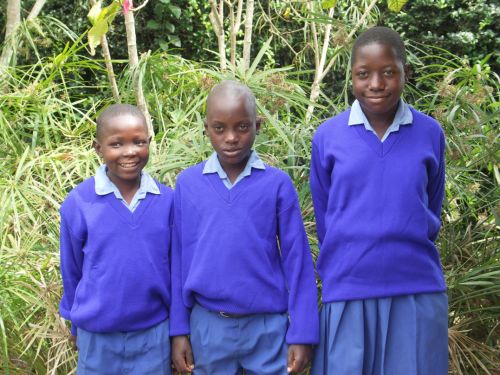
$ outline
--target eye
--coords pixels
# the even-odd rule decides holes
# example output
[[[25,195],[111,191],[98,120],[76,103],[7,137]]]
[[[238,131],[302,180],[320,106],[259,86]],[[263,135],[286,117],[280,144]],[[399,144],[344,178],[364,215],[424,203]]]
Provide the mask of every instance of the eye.
[[[147,145],[148,141],[146,140],[139,140],[135,141],[135,144],[138,146],[143,146]]]
[[[363,70],[362,71],[358,71],[356,74],[357,77],[362,78],[367,78],[368,76],[368,72]]]
[[[389,77],[393,76],[394,72],[393,70],[385,70],[384,73],[385,76]]]
[[[240,124],[239,126],[239,130],[243,131],[247,131],[250,127],[250,125],[246,124]]]
[[[121,143],[117,142],[112,142],[111,144],[110,142],[110,147],[113,148],[119,148],[121,145]]]
[[[224,127],[219,125],[217,125],[213,127],[214,131],[217,133],[222,133],[224,131]]]

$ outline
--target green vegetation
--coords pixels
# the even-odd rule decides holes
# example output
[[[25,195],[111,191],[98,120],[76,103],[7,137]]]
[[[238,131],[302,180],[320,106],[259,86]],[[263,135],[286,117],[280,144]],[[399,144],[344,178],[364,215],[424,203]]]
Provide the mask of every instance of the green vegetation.
[[[11,65],[0,83],[0,324],[0,374],[69,374],[74,372],[76,354],[70,348],[66,326],[57,313],[61,287],[59,272],[58,207],[71,188],[93,174],[99,162],[91,146],[97,113],[108,103],[113,102],[105,64],[98,56],[90,57],[81,23],[70,24],[78,17],[58,2],[67,13],[62,18],[48,2],[46,7],[55,18],[40,18],[22,24],[18,31],[17,66]],[[173,187],[179,171],[206,158],[211,149],[203,134],[204,99],[211,86],[225,77],[236,77],[247,83],[257,94],[259,111],[265,122],[257,141],[257,149],[265,162],[283,169],[291,176],[299,193],[307,230],[315,256],[317,252],[314,219],[308,184],[311,133],[320,123],[349,105],[348,51],[350,43],[345,34],[360,18],[369,1],[339,1],[335,6],[340,15],[332,21],[327,18],[328,9],[317,9],[312,13],[289,2],[265,1],[256,5],[252,59],[248,71],[239,61],[222,72],[218,62],[202,62],[207,58],[218,59],[203,48],[218,49],[208,16],[197,18],[201,1],[158,1],[148,5],[137,17],[137,34],[159,50],[141,58],[139,68],[133,72],[127,70],[124,60],[114,61],[122,101],[135,103],[135,73],[141,80],[155,132],[149,169],[156,178]],[[447,179],[442,231],[438,240],[449,290],[450,310],[450,371],[455,374],[492,374],[499,369],[500,266],[499,255],[500,242],[499,99],[498,55],[489,47],[460,56],[460,48],[451,53],[435,44],[430,46],[410,37],[409,54],[414,73],[404,97],[418,109],[437,118],[444,128],[447,138]],[[327,57],[339,56],[321,86],[323,90],[317,102],[311,101],[310,94],[315,68],[310,31],[303,25],[316,22],[318,34],[329,23],[334,24],[334,43]],[[120,15],[110,36],[110,48],[115,57],[125,58],[124,39],[116,31],[124,21]],[[408,23],[411,9],[424,1],[410,1],[404,12],[390,17],[397,29],[399,17]],[[375,7],[362,25],[390,16]],[[179,51],[162,51],[177,45],[176,35],[182,43]],[[88,9],[85,2],[75,0],[76,9]],[[178,6],[187,18],[177,16],[178,10],[169,6]],[[407,33],[419,33],[420,27],[412,26]],[[139,41],[140,52],[156,48],[146,47]],[[172,27],[163,22],[163,17],[171,18]],[[315,111],[308,118],[308,108],[312,105]]]

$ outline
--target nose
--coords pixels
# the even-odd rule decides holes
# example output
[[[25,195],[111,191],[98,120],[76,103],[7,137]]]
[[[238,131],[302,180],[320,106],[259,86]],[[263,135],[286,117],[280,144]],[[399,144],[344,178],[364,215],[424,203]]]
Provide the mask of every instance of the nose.
[[[238,139],[238,136],[236,132],[234,131],[227,131],[226,136],[226,140],[225,138],[226,143],[231,143],[229,144],[237,143]]]
[[[129,144],[131,145],[126,145],[124,148],[124,155],[127,156],[132,156],[136,154],[137,150],[136,151],[136,146],[133,144]]]
[[[378,74],[373,74],[369,82],[369,88],[372,90],[383,90],[385,87],[385,83],[383,78],[382,75]]]

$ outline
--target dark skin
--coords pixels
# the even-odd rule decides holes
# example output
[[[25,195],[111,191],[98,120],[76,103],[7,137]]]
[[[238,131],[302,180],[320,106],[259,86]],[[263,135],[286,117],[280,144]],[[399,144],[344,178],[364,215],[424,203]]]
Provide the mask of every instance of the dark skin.
[[[142,170],[148,162],[149,154],[149,144],[151,139],[148,134],[147,126],[141,118],[128,114],[124,114],[109,119],[104,125],[98,137],[94,142],[94,148],[107,166],[107,175],[116,186],[127,203],[130,203],[140,186]]]
[[[209,97],[205,125],[205,131],[211,142],[214,149],[217,153],[219,161],[230,181],[234,182],[245,167],[250,155],[255,138],[260,128],[261,122],[256,116],[255,108],[250,108],[248,102],[244,96],[227,95],[221,93],[215,96]],[[173,368],[178,372],[192,372],[194,367],[192,350],[188,336],[175,336],[172,341],[172,352]],[[312,349],[310,345],[293,344],[288,346],[287,370],[291,373],[298,373],[304,370],[312,356]]]
[[[389,45],[375,42],[370,44],[359,47],[353,56],[352,75],[353,94],[359,102],[364,113],[379,138],[382,138],[394,119],[402,92],[410,74],[409,66],[404,64],[397,56],[393,47]]]

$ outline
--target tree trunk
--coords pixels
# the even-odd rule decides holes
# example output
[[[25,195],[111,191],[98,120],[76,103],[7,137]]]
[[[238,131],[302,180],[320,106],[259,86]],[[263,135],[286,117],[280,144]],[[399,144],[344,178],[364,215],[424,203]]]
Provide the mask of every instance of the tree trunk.
[[[20,23],[21,5],[19,0],[8,0],[7,4],[6,15],[6,30],[4,42],[4,47],[1,54],[0,59],[0,78],[3,78],[5,71],[10,64],[12,57],[14,53],[15,44],[15,33]]]
[[[149,113],[142,86],[142,78],[139,71],[139,59],[137,49],[134,14],[133,11],[128,11],[125,15],[125,24],[126,30],[129,61],[129,66],[132,74],[135,94],[137,105],[146,118],[148,128],[150,136],[154,136],[154,131],[151,117]]]
[[[251,52],[252,34],[253,23],[254,7],[254,0],[247,0],[247,4],[245,18],[245,28],[243,46],[243,55],[244,67],[245,71],[249,69],[250,65]]]
[[[27,18],[27,20],[30,20],[37,17],[38,16],[46,1],[47,0],[36,0],[36,1],[31,10]]]
[[[218,42],[219,56],[220,65],[221,71],[225,71],[227,68],[227,61],[225,49],[224,21],[224,0],[220,0],[218,5],[215,0],[209,0],[211,11],[209,15],[209,18],[216,34]]]

